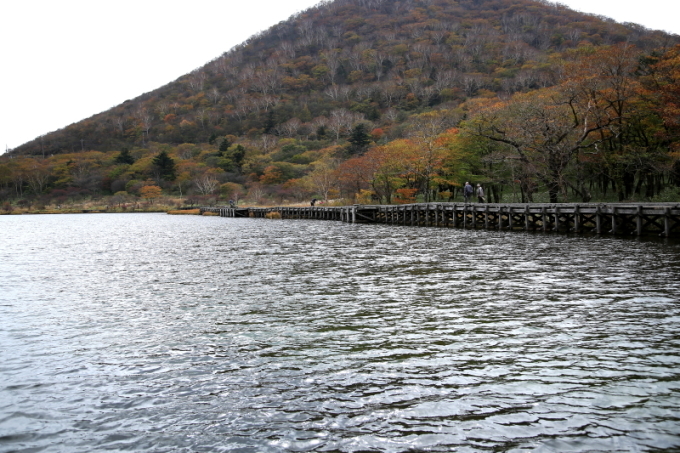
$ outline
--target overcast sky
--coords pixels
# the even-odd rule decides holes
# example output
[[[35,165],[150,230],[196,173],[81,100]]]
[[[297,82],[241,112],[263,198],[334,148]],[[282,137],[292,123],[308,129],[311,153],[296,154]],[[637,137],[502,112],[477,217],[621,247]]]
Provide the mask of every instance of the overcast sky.
[[[119,0],[115,2],[84,0],[0,0],[0,153],[40,136],[91,116],[168,83],[206,63],[253,35],[315,4],[319,0],[191,0],[187,2],[171,2],[156,0]],[[676,0],[564,0],[560,2],[580,11],[607,16],[621,22],[635,22],[652,29],[659,29],[680,34],[680,2]]]

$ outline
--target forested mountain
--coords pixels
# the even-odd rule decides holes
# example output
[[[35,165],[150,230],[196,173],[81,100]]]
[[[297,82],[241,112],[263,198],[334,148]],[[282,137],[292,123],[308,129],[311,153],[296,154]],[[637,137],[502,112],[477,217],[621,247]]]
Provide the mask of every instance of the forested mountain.
[[[330,135],[341,135],[342,126],[350,126],[357,114],[371,121],[442,104],[455,105],[471,97],[507,94],[554,85],[558,77],[554,60],[560,53],[577,47],[629,43],[646,52],[665,47],[678,40],[661,33],[581,14],[557,4],[527,0],[434,0],[430,1],[358,0],[340,0],[322,4],[273,27],[173,83],[16,149],[19,154],[63,153],[83,148],[103,151],[143,145],[148,141],[179,144],[207,142],[213,134],[295,136],[304,123],[311,134],[325,122]]]
[[[237,190],[254,198],[361,197],[385,202],[450,198],[465,177],[489,184],[492,198],[500,200],[504,189],[516,184],[525,200],[545,190],[552,202],[571,193],[588,200],[595,189],[606,195],[608,187],[622,200],[642,191],[650,198],[678,182],[674,150],[677,126],[678,36],[580,13],[555,3],[531,0],[337,0],[323,3],[274,26],[174,82],[94,116],[16,148],[10,156],[30,159],[20,178],[5,157],[0,176],[6,198],[46,194],[53,190],[110,194],[134,189],[132,182],[154,180],[167,191],[209,194]],[[177,172],[161,175],[153,161],[161,152],[177,161]],[[30,166],[44,166],[44,182],[31,184]]]

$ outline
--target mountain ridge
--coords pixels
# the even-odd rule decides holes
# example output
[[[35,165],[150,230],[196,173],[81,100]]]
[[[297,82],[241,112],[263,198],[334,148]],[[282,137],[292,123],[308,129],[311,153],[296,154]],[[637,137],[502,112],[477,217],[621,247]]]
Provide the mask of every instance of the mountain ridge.
[[[211,135],[228,135],[265,134],[282,135],[275,127],[299,116],[302,122],[328,115],[333,108],[344,108],[374,120],[391,107],[409,112],[450,102],[459,103],[477,95],[479,91],[508,94],[554,84],[547,68],[549,55],[580,46],[630,42],[645,50],[664,48],[680,41],[677,36],[574,11],[562,5],[549,2],[520,0],[443,1],[338,0],[319,4],[257,34],[201,67],[163,86],[15,148],[11,153],[39,155],[87,149],[108,151],[145,144],[148,140],[171,144],[207,142]]]

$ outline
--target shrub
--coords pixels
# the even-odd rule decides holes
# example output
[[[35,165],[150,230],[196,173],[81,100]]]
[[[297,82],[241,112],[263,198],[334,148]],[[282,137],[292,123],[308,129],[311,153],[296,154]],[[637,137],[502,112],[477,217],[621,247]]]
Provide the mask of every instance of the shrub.
[[[406,188],[396,189],[395,203],[400,204],[404,204],[415,203],[416,199],[415,195],[418,189]]]
[[[668,187],[661,192],[653,201],[662,202],[676,202],[680,201],[680,187]]]
[[[140,196],[148,201],[152,204],[155,199],[160,197],[162,193],[162,189],[157,186],[145,186],[140,189]]]
[[[176,215],[200,215],[200,209],[185,209],[183,210],[172,210],[167,212],[167,214]]]

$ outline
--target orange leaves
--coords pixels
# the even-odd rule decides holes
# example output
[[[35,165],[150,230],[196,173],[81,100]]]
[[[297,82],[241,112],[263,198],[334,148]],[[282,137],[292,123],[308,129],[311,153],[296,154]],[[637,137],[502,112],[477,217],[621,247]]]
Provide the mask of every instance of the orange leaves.
[[[281,170],[275,166],[271,165],[266,167],[262,176],[260,176],[259,181],[263,184],[271,185],[272,184],[278,184],[282,182],[282,178],[283,174]]]
[[[662,55],[656,63],[651,66],[652,74],[647,81],[647,85],[653,93],[657,95],[659,104],[658,108],[665,124],[674,129],[680,128],[680,44]]]
[[[140,196],[145,199],[153,203],[153,200],[160,197],[162,193],[162,189],[157,186],[145,186],[140,189]]]
[[[459,156],[462,151],[454,151],[453,145],[458,138],[460,131],[456,128],[450,128],[441,133],[441,125],[446,123],[439,123],[443,112],[432,112],[419,115],[419,132],[411,138],[394,140],[384,145],[371,147],[363,156],[348,160],[339,166],[338,176],[343,185],[358,193],[370,186],[377,195],[389,202],[393,194],[397,203],[409,203],[414,201],[416,194],[420,191],[427,195],[432,181],[439,177],[452,162],[452,156]],[[430,122],[428,128],[425,122]]]
[[[368,152],[375,161],[379,162],[378,171],[395,176],[409,177],[409,173],[413,173],[413,168],[417,166],[418,155],[417,151],[417,147],[413,141],[409,139],[398,139],[381,146],[377,146]]]
[[[443,133],[437,136],[435,140],[435,146],[446,149],[450,149],[451,145],[456,141],[458,137],[460,132],[459,128],[450,128]]]
[[[416,194],[418,190],[414,188],[400,188],[395,191],[396,195],[394,201],[399,204],[407,204],[416,202]]]

